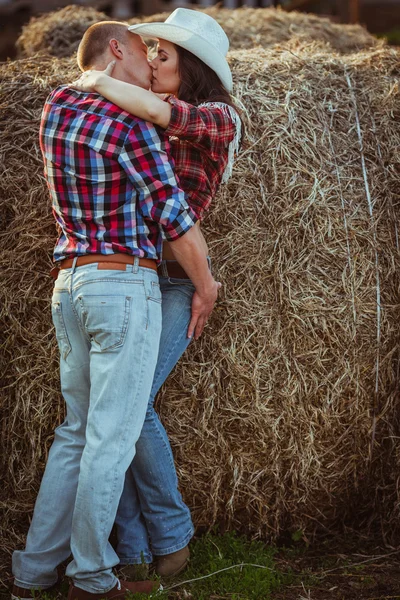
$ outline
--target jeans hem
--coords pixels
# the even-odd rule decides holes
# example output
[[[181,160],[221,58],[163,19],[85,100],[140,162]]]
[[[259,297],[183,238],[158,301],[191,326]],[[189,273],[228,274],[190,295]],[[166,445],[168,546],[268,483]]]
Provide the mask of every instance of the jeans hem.
[[[167,555],[180,550],[187,546],[194,534],[194,528],[192,527],[186,535],[181,542],[167,548],[159,549],[154,547],[152,548],[154,556],[162,556]]]
[[[56,578],[54,582],[49,584],[50,583],[41,584],[39,583],[31,584],[27,582],[14,578],[14,585],[15,585],[22,588],[22,589],[33,590],[44,590],[49,589],[54,586],[58,582],[58,578]]]
[[[84,585],[80,580],[79,583],[74,580],[73,581],[74,586],[87,592],[95,594],[103,594],[107,593],[113,589],[118,581],[120,580],[116,577],[115,576],[115,580],[112,586],[108,588],[104,589],[94,589]]]
[[[118,566],[119,567],[121,567],[129,565],[134,565],[151,564],[153,559],[152,560],[152,556],[145,556],[143,562],[141,557],[135,556],[137,557],[133,557],[125,558],[127,557],[120,558],[120,562]]]

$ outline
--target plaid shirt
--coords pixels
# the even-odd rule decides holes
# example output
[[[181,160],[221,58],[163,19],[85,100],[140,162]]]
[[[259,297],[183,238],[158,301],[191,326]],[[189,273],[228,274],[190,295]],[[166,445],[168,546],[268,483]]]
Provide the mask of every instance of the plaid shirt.
[[[54,90],[47,100],[43,111],[40,132],[40,142],[45,164],[45,173],[53,205],[53,213],[61,230],[54,252],[54,261],[77,255],[96,253],[108,254],[123,253],[154,259],[161,258],[163,238],[171,241],[186,233],[197,219],[185,200],[184,194],[177,184],[169,154],[169,143],[165,136],[152,125],[128,114],[98,95],[78,92],[63,86]]]
[[[206,103],[199,106],[191,105],[172,96],[165,98],[172,106],[171,120],[165,132],[170,138],[171,149],[181,187],[185,190],[190,206],[198,218],[202,218],[217,190],[228,162],[228,148],[236,133],[236,127],[226,110],[211,103]]]

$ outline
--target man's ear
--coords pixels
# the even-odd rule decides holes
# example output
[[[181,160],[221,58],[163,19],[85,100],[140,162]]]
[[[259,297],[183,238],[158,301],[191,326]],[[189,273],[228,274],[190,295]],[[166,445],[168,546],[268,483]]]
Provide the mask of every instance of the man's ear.
[[[109,42],[109,46],[112,53],[116,58],[121,59],[123,58],[123,52],[121,48],[121,45],[119,41],[113,38]]]

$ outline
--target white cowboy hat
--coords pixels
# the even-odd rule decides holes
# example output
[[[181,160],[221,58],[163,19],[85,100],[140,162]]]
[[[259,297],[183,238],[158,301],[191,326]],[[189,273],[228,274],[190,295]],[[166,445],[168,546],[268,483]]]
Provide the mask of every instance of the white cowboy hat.
[[[178,7],[164,22],[144,23],[130,26],[129,30],[142,36],[166,40],[184,48],[200,59],[217,74],[225,88],[230,92],[232,88],[232,75],[226,57],[229,47],[229,40],[221,26],[210,16],[202,12]]]

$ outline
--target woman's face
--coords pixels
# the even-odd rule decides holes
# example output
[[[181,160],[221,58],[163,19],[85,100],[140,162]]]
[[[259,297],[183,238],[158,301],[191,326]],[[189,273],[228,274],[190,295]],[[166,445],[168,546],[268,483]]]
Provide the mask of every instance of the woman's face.
[[[179,75],[179,59],[177,51],[173,43],[160,39],[157,46],[157,56],[150,63],[153,72],[153,76],[151,88],[154,93],[169,93],[177,95],[181,83]]]

